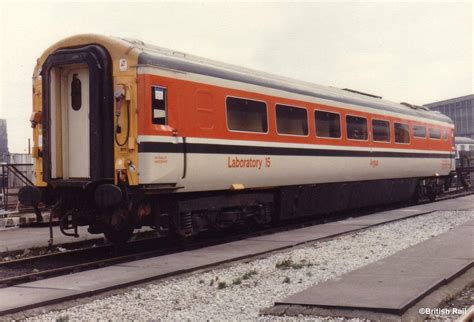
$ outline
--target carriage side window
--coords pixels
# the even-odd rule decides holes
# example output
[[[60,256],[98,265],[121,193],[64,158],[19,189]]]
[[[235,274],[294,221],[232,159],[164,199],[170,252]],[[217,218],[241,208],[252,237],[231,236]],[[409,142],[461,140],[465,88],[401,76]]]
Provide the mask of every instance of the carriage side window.
[[[410,139],[409,126],[408,124],[396,123],[394,123],[395,137],[395,142],[398,143],[410,143]]]
[[[266,103],[260,101],[231,97],[227,97],[226,102],[228,129],[234,131],[265,133],[268,131],[267,110]]]
[[[414,125],[413,128],[413,136],[416,138],[426,138],[426,127]]]
[[[367,125],[367,119],[362,117],[353,116],[348,115],[346,118],[347,136],[349,139],[358,140],[367,140],[368,136]]]
[[[277,133],[281,134],[296,135],[300,135],[304,136],[308,135],[308,127],[307,110],[303,108],[277,104],[276,107]]]
[[[152,124],[167,125],[167,120],[166,118],[167,114],[167,89],[163,87],[156,86],[152,86]]]
[[[379,120],[374,120],[376,119],[372,120],[372,125],[373,139],[374,141],[383,142],[390,142],[390,125],[389,121]]]
[[[446,130],[443,130],[443,138],[444,140],[448,140],[448,130],[444,129]]]
[[[429,137],[432,139],[439,139],[437,140],[441,139],[441,130],[438,128],[430,128],[429,131]]]
[[[340,120],[340,114],[323,111],[316,110],[315,113],[315,120],[316,134],[318,137],[339,138],[341,137]]]

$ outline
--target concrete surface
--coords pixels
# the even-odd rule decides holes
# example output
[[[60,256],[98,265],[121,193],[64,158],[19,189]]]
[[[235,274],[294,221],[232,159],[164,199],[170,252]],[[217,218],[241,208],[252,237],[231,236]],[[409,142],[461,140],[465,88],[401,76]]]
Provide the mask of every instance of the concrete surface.
[[[351,218],[338,222],[338,224],[359,225],[373,225],[381,223],[386,223],[388,216],[392,220],[402,219],[408,217],[419,215],[435,211],[452,210],[466,210],[474,208],[474,197],[471,195],[463,197],[420,205],[412,206],[404,208],[385,211],[374,214],[352,218]]]
[[[308,227],[295,230],[266,235],[252,238],[247,240],[262,241],[287,241],[297,243],[303,243],[309,241],[307,240],[326,238],[343,233],[352,231],[363,228],[369,225],[354,225],[331,223],[329,224],[324,224],[316,226]]]
[[[26,226],[36,224],[36,218],[37,220],[36,214],[32,213],[27,213],[19,212],[16,210],[10,210],[8,211],[0,210],[0,232],[5,229],[13,228],[19,228],[19,226]],[[43,219],[43,223],[49,222],[49,217],[50,215],[47,211],[42,214]]]
[[[48,246],[49,236],[49,227],[29,227],[27,228],[19,228],[0,231],[0,253],[37,247],[43,247]],[[87,232],[87,227],[79,227],[78,234],[81,236],[78,238],[66,236],[61,233],[58,226],[54,226],[53,229],[54,237],[54,244],[59,244],[68,243],[91,239],[103,238],[103,234],[95,234],[93,235]]]
[[[474,261],[474,221],[470,221],[445,233],[425,241],[412,247],[401,251],[391,256],[344,275],[338,279],[325,282],[288,297],[275,304],[313,306],[325,308],[358,309],[390,313],[400,315],[414,303],[431,291],[453,279],[473,265]]]
[[[371,311],[358,309],[328,308],[323,308],[315,306],[287,305],[278,305],[262,310],[262,315],[291,316],[301,318],[301,316],[310,320],[320,317],[344,317],[347,319],[364,319],[372,321],[400,322],[407,321],[424,321],[427,315],[419,313],[420,308],[443,308],[447,299],[454,298],[467,287],[473,284],[474,278],[474,266],[467,271],[446,285],[442,286],[426,296],[412,306],[402,315]],[[26,316],[18,316],[19,319],[23,319]]]

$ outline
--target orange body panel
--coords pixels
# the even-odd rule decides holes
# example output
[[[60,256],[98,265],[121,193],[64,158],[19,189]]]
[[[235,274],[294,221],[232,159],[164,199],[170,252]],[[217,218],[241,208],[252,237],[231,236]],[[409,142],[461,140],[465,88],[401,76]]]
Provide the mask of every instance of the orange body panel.
[[[200,83],[147,74],[137,75],[139,84],[138,89],[138,135],[154,135],[169,136],[173,135],[172,131],[164,129],[159,125],[151,124],[151,86],[156,85],[168,88],[168,125],[175,130],[175,135],[184,137],[275,142],[360,147],[365,148],[369,147],[399,149],[411,149],[433,151],[452,151],[453,129],[428,122],[420,122],[386,115],[382,110],[378,114],[362,112],[335,106],[331,106],[267,95]],[[241,97],[266,102],[268,113],[268,133],[250,133],[229,131],[227,127],[225,102],[227,96]],[[279,103],[307,108],[308,114],[309,136],[292,136],[277,134],[276,125],[275,104]],[[314,110],[321,110],[340,113],[341,117],[341,130],[343,136],[339,139],[316,137],[314,117]],[[346,115],[360,116],[368,119],[369,140],[365,141],[347,139],[345,119]],[[391,129],[390,142],[374,142],[371,137],[371,119],[389,120]],[[394,143],[394,122],[398,122],[408,124],[410,128],[410,144]],[[438,128],[448,132],[448,139],[437,140],[428,138],[429,128]],[[425,126],[427,130],[427,138],[413,138],[412,129],[414,125]],[[205,107],[196,106],[196,93],[204,93],[210,98],[209,102],[211,106]]]

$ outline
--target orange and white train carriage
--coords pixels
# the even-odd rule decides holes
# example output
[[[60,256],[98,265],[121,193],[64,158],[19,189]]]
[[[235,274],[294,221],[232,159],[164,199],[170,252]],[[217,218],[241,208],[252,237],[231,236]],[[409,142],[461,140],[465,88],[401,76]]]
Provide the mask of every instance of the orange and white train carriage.
[[[78,35],[53,44],[40,58],[34,72],[32,125],[34,129],[35,187],[26,187],[20,191],[20,202],[34,206],[41,202],[53,205],[53,213],[60,218],[62,230],[80,225],[89,225],[90,232],[101,233],[116,242],[127,240],[135,227],[150,225],[163,233],[174,232],[187,236],[206,230],[217,230],[245,223],[264,224],[305,216],[320,216],[344,210],[413,200],[425,195],[432,199],[442,191],[442,186],[453,167],[453,123],[449,118],[420,106],[393,103],[371,95],[301,82],[147,45],[139,41],[92,35]]]

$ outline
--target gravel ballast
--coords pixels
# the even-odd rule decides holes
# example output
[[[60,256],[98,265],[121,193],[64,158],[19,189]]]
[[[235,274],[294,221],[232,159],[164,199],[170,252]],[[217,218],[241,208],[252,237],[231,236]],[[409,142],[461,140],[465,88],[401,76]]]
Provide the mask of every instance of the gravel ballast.
[[[190,319],[195,320],[239,320],[258,319],[260,310],[271,306],[277,301],[319,283],[336,277],[391,255],[399,251],[445,232],[454,227],[474,218],[474,211],[444,211],[420,216],[378,226],[325,241],[309,243],[300,247],[246,263],[237,263],[229,267],[219,268],[206,272],[150,284],[144,287],[135,288],[122,294],[111,296],[64,310],[51,312],[32,318],[34,320],[51,320],[62,318],[85,320],[95,319],[108,320],[126,319],[145,320],[157,319],[174,320]]]

